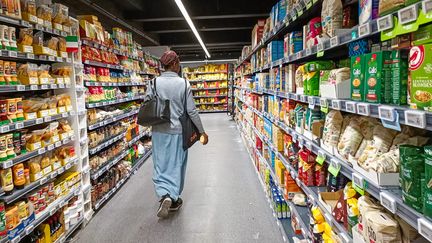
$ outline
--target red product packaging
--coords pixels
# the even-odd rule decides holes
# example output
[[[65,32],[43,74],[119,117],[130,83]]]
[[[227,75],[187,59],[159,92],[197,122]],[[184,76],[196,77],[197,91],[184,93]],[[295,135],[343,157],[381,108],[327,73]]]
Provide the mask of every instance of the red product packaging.
[[[326,164],[320,165],[317,163],[315,163],[315,186],[326,186],[326,181],[327,173]],[[314,155],[310,155],[312,156],[314,161],[316,160],[316,156]]]
[[[315,171],[315,161],[311,161],[311,152],[305,149],[302,149],[299,153],[299,174],[300,172],[300,168],[302,169],[301,172],[301,179],[305,185],[310,186],[314,186],[315,181],[314,177]]]

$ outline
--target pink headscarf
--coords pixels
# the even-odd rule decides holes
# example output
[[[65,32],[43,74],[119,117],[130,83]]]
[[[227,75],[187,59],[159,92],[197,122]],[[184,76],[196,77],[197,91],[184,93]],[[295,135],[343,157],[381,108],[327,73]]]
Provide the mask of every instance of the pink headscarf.
[[[176,52],[170,50],[165,52],[160,59],[161,63],[165,66],[167,66],[171,65],[175,62],[179,60],[179,58]]]

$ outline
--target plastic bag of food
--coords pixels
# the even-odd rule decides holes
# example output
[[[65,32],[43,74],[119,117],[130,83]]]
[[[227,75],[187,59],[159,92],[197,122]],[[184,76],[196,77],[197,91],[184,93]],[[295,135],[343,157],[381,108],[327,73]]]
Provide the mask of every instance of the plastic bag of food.
[[[44,21],[51,22],[52,22],[52,14],[53,10],[49,7],[46,5],[40,5],[37,9],[37,17],[44,20]]]
[[[337,29],[341,29],[342,27],[343,15],[343,8],[342,1],[340,0],[324,0],[322,4],[321,21],[323,34],[330,38],[334,36],[335,36],[335,30]]]
[[[349,124],[344,131],[342,135],[338,144],[338,151],[341,156],[347,159],[348,159],[349,155],[354,156],[356,153],[361,143],[363,138],[362,131],[360,127],[360,122],[356,119],[352,119]]]
[[[66,39],[64,38],[58,38],[58,50],[62,52],[66,52],[67,49],[66,44]]]
[[[36,1],[34,0],[21,0],[21,11],[28,14],[35,16],[37,15]]]
[[[60,77],[70,77],[70,76],[72,73],[72,69],[70,65],[65,63],[56,63],[52,65],[52,74],[53,74]]]
[[[401,234],[398,222],[385,212],[381,211],[376,211],[372,210],[365,213],[368,229],[368,236],[369,242],[383,243],[392,242],[401,242]]]
[[[33,45],[42,46],[43,46],[44,42],[44,33],[41,31],[36,32],[33,36]]]
[[[336,110],[330,110],[326,117],[325,123],[323,131],[323,143],[327,146],[336,147],[338,143],[341,132],[342,125],[343,121],[343,118],[341,112]]]
[[[27,28],[22,28],[21,30],[20,28],[18,43],[19,44],[27,46],[31,46],[33,43],[33,29]]]
[[[47,104],[45,103],[45,99],[37,98],[32,98],[30,99],[24,99],[22,103],[23,105],[23,110],[25,113],[29,113],[36,112],[40,110],[43,110],[48,108]]]
[[[67,21],[68,13],[68,7],[62,4],[56,3],[52,5],[53,11],[53,23],[62,24],[66,22]]]
[[[58,51],[58,47],[59,39],[56,37],[51,37],[49,40],[45,41],[45,46],[55,51]]]
[[[346,68],[346,67],[344,68],[334,69],[330,71],[329,76],[329,80],[328,80],[330,84],[338,84],[344,81],[349,80],[350,80],[350,68]]]
[[[379,12],[379,16],[382,16],[403,7],[405,3],[405,0],[380,0],[379,2],[379,6],[378,10]]]

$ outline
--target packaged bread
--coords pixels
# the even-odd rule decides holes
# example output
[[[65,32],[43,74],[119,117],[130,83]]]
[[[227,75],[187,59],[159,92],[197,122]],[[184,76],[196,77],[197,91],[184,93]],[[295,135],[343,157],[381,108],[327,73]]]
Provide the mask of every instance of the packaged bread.
[[[38,68],[36,64],[27,63],[25,64],[19,64],[17,70],[17,76],[21,83],[21,84],[28,85],[39,84],[38,75]]]
[[[52,14],[53,10],[49,7],[46,5],[39,5],[37,9],[37,17],[47,22],[52,22]]]
[[[349,155],[354,156],[356,153],[362,141],[363,137],[360,126],[360,123],[358,119],[351,119],[350,123],[344,131],[342,135],[338,144],[338,151],[341,156],[347,159],[348,159]]]
[[[338,143],[342,127],[343,119],[341,112],[336,110],[332,110],[327,114],[323,131],[323,141],[326,146],[336,147]]]
[[[58,51],[65,52],[67,51],[66,43],[66,39],[64,38],[58,38]]]
[[[43,46],[44,42],[44,33],[41,31],[36,32],[33,36],[33,45],[39,46]]]
[[[53,23],[60,24],[64,24],[66,21],[67,23],[68,15],[68,7],[62,4],[56,3],[52,5],[53,11]]]
[[[401,238],[401,234],[398,222],[390,215],[383,211],[367,211],[365,215],[367,223],[368,238],[368,242],[382,243],[393,242],[402,242]]]
[[[56,37],[52,37],[45,42],[45,46],[52,50],[57,51],[58,51],[58,47],[59,39]]]
[[[42,169],[43,169],[51,165],[51,163],[50,156],[46,155],[45,155],[43,156],[42,157],[40,163]]]
[[[72,131],[72,128],[67,120],[61,120],[59,124],[59,133],[66,133]]]
[[[21,10],[24,14],[25,13],[35,16],[37,15],[36,1],[34,0],[20,0],[21,4]],[[28,18],[27,20],[29,20]]]
[[[368,223],[366,214],[369,212],[374,211],[384,211],[384,210],[380,204],[375,200],[367,196],[361,196],[358,200],[358,207],[359,211],[358,226],[359,233],[363,235],[364,239],[369,239],[368,232]]]
[[[31,46],[33,43],[33,29],[27,28],[22,28],[21,30],[20,28],[18,43],[19,44],[27,46]]]
[[[41,172],[41,167],[40,162],[42,158],[41,156],[36,156],[38,157],[31,158],[27,163],[29,169],[31,174],[36,174],[40,172]]]

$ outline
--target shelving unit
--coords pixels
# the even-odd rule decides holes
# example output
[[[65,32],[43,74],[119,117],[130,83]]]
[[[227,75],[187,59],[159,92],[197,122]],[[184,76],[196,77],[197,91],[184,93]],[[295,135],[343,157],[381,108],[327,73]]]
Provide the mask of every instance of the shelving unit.
[[[304,33],[308,29],[301,29],[314,17],[321,16],[323,1],[304,0],[286,9],[286,16],[259,40],[255,46],[246,47],[235,68],[235,102],[236,118],[239,130],[250,153],[259,155],[259,151],[250,151],[249,146],[256,150],[257,145],[247,134],[252,132],[282,163],[303,193],[307,195],[308,203],[319,208],[325,218],[342,242],[361,242],[345,226],[334,218],[328,207],[320,198],[320,192],[326,192],[326,188],[308,186],[302,181],[301,176],[290,160],[275,148],[273,138],[267,136],[257,128],[262,121],[290,136],[295,147],[308,151],[320,158],[333,176],[342,175],[349,179],[359,195],[366,194],[378,201],[388,214],[398,216],[420,234],[425,239],[432,242],[432,220],[404,202],[402,189],[397,183],[386,184],[379,179],[385,180],[390,174],[367,171],[354,162],[340,156],[336,148],[330,148],[324,144],[320,136],[314,135],[308,130],[296,127],[296,123],[287,122],[286,117],[278,118],[282,104],[274,109],[266,99],[273,101],[275,107],[283,101],[292,102],[310,110],[320,110],[323,114],[336,109],[346,115],[353,114],[366,117],[375,118],[383,123],[384,127],[392,125],[396,127],[400,125],[432,131],[432,112],[413,108],[406,105],[372,103],[344,98],[336,98],[322,97],[303,93],[303,89],[286,90],[282,83],[292,76],[285,76],[286,66],[292,66],[296,72],[297,65],[315,61],[340,60],[348,57],[349,45],[364,40],[375,43],[369,52],[378,52],[385,49],[390,39],[417,31],[417,27],[432,23],[431,0],[426,0],[408,4],[401,8],[380,16],[375,19],[338,31],[330,38],[320,38],[317,44],[308,46],[305,42],[301,51],[286,54],[277,60],[265,60],[258,60],[265,49],[274,41],[284,41],[285,35],[296,30]],[[307,217],[301,233],[305,239],[312,240]],[[270,162],[266,161],[271,178],[278,178],[274,171]],[[267,83],[256,78],[268,74],[270,81]],[[252,97],[260,97],[259,106],[248,99]],[[396,47],[388,48],[394,51],[403,41],[392,42]],[[296,208],[291,208],[291,214],[302,213]],[[271,74],[275,70],[279,70],[278,77]],[[245,117],[253,117],[257,119],[252,122]],[[357,3],[352,1],[343,6]],[[408,47],[412,44],[410,35]],[[287,233],[293,229],[285,229]],[[306,215],[311,214],[306,210]]]

